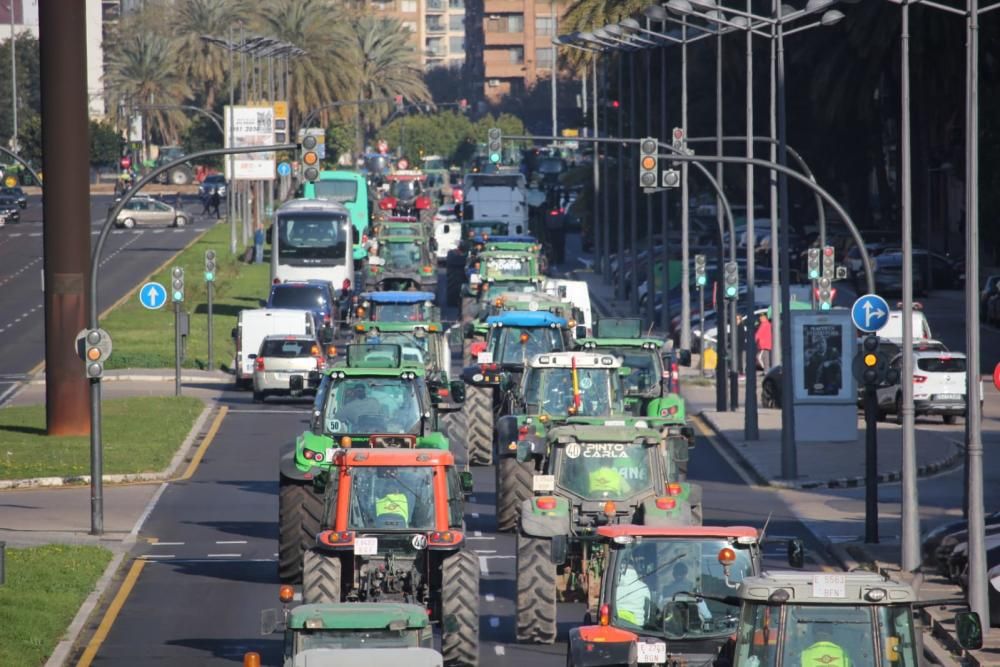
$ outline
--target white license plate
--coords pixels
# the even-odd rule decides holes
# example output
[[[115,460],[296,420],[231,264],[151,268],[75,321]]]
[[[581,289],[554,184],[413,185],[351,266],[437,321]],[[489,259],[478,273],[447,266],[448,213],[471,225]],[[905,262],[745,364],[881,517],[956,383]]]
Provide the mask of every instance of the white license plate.
[[[354,550],[355,555],[363,556],[374,555],[378,554],[378,538],[374,537],[363,537],[355,539]]]
[[[533,491],[540,492],[549,492],[554,490],[554,475],[535,475],[532,480]]]
[[[935,398],[942,400],[959,400],[963,398],[963,394],[937,394]]]
[[[666,644],[662,642],[637,642],[637,662],[641,664],[665,663],[667,655],[666,648]]]
[[[820,574],[813,576],[813,596],[820,598],[846,598],[846,578],[844,575],[832,574]]]

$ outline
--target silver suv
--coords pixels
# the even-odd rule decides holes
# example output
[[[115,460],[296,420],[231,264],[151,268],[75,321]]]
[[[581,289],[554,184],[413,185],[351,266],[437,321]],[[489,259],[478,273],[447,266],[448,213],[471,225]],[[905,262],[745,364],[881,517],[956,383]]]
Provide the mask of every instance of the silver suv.
[[[314,337],[291,335],[272,335],[264,338],[259,349],[255,362],[253,378],[253,402],[263,402],[268,395],[279,395],[300,396],[307,393],[314,393],[319,384],[320,374],[327,364],[322,345]]]

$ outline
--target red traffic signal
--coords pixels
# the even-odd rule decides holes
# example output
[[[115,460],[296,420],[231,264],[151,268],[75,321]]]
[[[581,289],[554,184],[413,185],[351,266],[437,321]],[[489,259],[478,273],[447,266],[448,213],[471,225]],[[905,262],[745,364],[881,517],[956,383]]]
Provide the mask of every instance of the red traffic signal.
[[[120,158],[120,167],[123,169],[129,169],[131,165],[131,158],[128,156],[124,156]]]
[[[612,100],[610,104],[611,107],[616,109],[621,107],[620,106],[620,102],[617,100]]]

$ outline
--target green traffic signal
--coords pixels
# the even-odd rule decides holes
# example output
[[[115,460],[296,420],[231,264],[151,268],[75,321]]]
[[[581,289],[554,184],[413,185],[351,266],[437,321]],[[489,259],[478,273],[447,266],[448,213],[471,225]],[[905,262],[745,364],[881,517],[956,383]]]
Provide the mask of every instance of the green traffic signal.
[[[812,279],[817,279],[819,278],[819,274],[818,270],[812,269],[810,269],[809,274],[809,278]]]
[[[731,286],[727,288],[726,292],[728,296],[732,297],[736,295],[737,291],[738,290],[734,287]]]
[[[832,305],[828,302],[826,302],[825,301],[821,303],[821,310],[830,310]]]
[[[182,301],[183,299],[183,292],[181,291],[174,291],[173,294],[173,300],[176,301]]]
[[[705,286],[707,281],[705,276],[698,276],[696,279],[696,284],[699,286]]]
[[[215,273],[206,271],[204,274],[204,277],[206,282],[210,282],[214,281],[214,274]]]

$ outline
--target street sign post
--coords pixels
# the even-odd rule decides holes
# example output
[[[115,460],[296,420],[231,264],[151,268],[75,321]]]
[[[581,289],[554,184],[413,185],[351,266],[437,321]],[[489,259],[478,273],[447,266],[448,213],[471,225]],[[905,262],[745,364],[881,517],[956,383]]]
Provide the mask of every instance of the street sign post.
[[[873,333],[884,327],[888,321],[889,313],[889,307],[885,299],[875,294],[867,294],[858,298],[851,307],[851,315],[854,326],[859,330],[866,333]]]
[[[167,293],[165,288],[162,284],[155,282],[148,282],[141,287],[138,294],[141,305],[150,310],[157,310],[163,307],[167,301]]]

